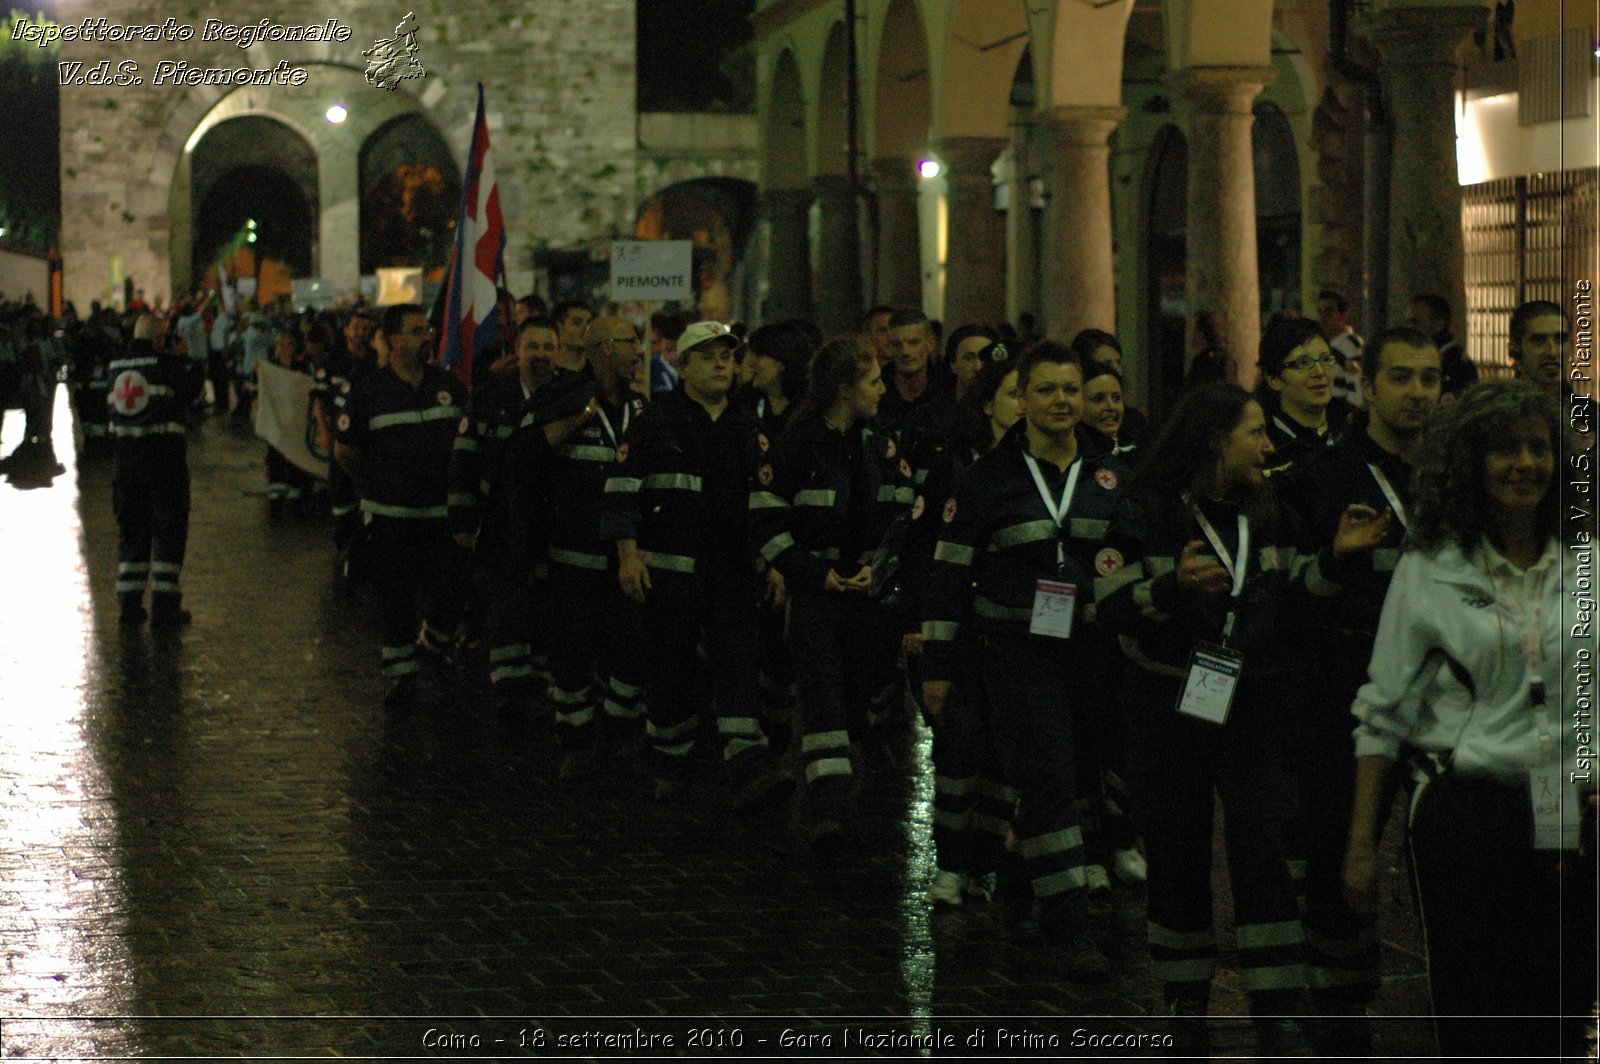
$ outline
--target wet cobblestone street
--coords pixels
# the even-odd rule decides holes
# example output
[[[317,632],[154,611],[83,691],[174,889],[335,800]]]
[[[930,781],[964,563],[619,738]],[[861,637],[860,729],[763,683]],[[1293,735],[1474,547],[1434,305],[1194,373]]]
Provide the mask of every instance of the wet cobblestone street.
[[[63,397],[57,418],[58,452],[68,471],[46,488],[0,487],[0,930],[0,1051],[6,1059],[361,1057],[389,1060],[577,1055],[918,1055],[923,1049],[844,1042],[846,1029],[934,1040],[930,1055],[1153,1056],[1151,1048],[1086,1049],[1074,1037],[1160,1031],[1143,942],[1142,897],[1120,888],[1102,913],[1117,977],[1101,988],[1059,983],[1044,972],[1040,954],[1003,939],[996,905],[931,914],[923,893],[932,870],[930,735],[919,727],[903,736],[901,767],[864,777],[858,840],[836,868],[814,867],[790,821],[794,805],[747,820],[733,817],[709,759],[683,807],[657,806],[640,762],[613,761],[595,783],[559,785],[549,706],[520,726],[500,719],[476,683],[432,676],[415,711],[395,715],[382,709],[376,626],[335,581],[328,521],[267,515],[258,445],[245,428],[215,416],[190,438],[195,503],[183,586],[194,624],[181,632],[119,629],[114,592],[116,562],[109,459],[77,460]],[[1427,1008],[1418,930],[1397,873],[1385,884],[1383,1016],[1411,1017]],[[1213,1011],[1216,1054],[1247,1054],[1253,1045],[1228,937]],[[1400,1017],[1376,1024],[1377,1051],[1393,1058],[1432,1053],[1427,1021]],[[672,1036],[673,1043],[557,1043],[583,1033]],[[832,1040],[809,1048],[779,1043],[784,1029]],[[4,452],[17,443],[20,415],[4,420]]]

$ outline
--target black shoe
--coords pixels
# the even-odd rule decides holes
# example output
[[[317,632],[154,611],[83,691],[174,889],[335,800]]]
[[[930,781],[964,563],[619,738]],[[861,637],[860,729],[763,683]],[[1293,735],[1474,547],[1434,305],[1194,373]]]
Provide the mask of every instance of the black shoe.
[[[406,708],[414,704],[416,699],[417,683],[415,673],[386,679],[383,700],[385,707],[392,709]]]
[[[845,846],[846,838],[843,825],[838,820],[822,819],[812,823],[807,831],[807,841],[813,857],[820,865],[829,866],[838,860]]]
[[[133,605],[121,609],[119,613],[119,623],[125,627],[136,627],[142,625],[148,618],[148,613],[142,605]]]
[[[1263,1057],[1308,1057],[1313,1055],[1313,1047],[1304,1027],[1299,1020],[1287,1018],[1257,1019],[1253,1021],[1257,1031],[1259,1055]]]
[[[1050,958],[1051,966],[1059,977],[1073,982],[1096,983],[1107,981],[1111,975],[1111,963],[1087,935],[1079,934],[1068,942],[1050,947]]]

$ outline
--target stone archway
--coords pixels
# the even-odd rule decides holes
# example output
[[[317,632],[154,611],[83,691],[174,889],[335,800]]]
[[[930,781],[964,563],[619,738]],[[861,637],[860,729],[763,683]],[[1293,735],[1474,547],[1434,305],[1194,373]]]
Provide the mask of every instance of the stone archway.
[[[887,11],[878,38],[873,84],[872,175],[877,196],[878,222],[876,264],[876,290],[879,303],[937,309],[942,305],[944,276],[942,218],[925,220],[920,207],[920,184],[916,167],[928,153],[932,119],[932,75],[928,36],[917,4],[909,0],[893,0]]]
[[[448,267],[461,192],[460,174],[444,140],[422,115],[414,113],[394,118],[368,137],[361,147],[359,174],[361,195],[360,218],[361,274],[369,274],[381,267],[421,267],[429,280],[440,280]]]
[[[361,159],[368,140],[395,120],[412,116],[431,132],[435,148],[442,148],[445,155],[463,154],[473,118],[463,93],[449,93],[443,82],[430,79],[427,96],[441,103],[437,112],[406,91],[390,92],[371,88],[361,71],[338,63],[303,63],[317,68],[315,93],[275,86],[248,86],[226,91],[204,87],[191,90],[170,116],[155,159],[153,181],[167,188],[167,216],[170,272],[174,292],[184,293],[199,280],[193,255],[196,194],[194,169],[195,152],[212,130],[235,119],[250,116],[269,119],[294,131],[310,148],[316,164],[316,198],[312,201],[313,273],[331,282],[337,293],[356,293],[361,272]],[[347,111],[343,122],[330,122],[324,112],[336,102]]]
[[[823,54],[816,104],[816,172],[815,183],[819,221],[816,255],[817,282],[816,303],[818,322],[826,335],[854,331],[862,310],[862,256],[860,194],[855,167],[858,158],[860,130],[851,128],[848,102],[851,92],[849,70],[850,45],[845,24],[837,21],[829,32]]]
[[[728,321],[734,316],[735,276],[755,225],[757,213],[757,194],[755,184],[737,178],[698,178],[676,184],[654,194],[641,205],[634,228],[634,237],[643,240],[691,240],[694,245],[694,270],[697,280],[697,311],[702,319]]]
[[[194,284],[205,283],[225,248],[236,242],[248,223],[255,222],[250,258],[253,264],[270,259],[290,276],[308,276],[314,260],[317,230],[314,206],[318,201],[317,159],[313,147],[300,132],[284,122],[262,115],[243,115],[213,125],[198,139],[191,152],[192,211],[188,221],[192,236],[188,250]]]
[[[792,50],[786,48],[778,57],[771,80],[762,149],[762,208],[767,227],[766,271],[768,286],[761,317],[766,322],[810,315],[812,300],[811,258],[808,235],[811,194],[805,180],[808,172],[806,107],[799,65]]]

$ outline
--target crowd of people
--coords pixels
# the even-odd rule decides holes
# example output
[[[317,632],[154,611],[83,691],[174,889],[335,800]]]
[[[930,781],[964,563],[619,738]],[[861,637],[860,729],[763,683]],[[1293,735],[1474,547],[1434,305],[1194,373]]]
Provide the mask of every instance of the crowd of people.
[[[264,358],[315,375],[313,429],[331,464],[321,483],[268,451],[269,503],[326,499],[345,578],[366,585],[379,619],[385,706],[414,708],[430,670],[475,671],[508,718],[553,706],[563,785],[600,777],[612,756],[645,757],[660,803],[695,801],[695,752],[711,724],[732,811],[751,816],[801,790],[800,825],[818,862],[847,860],[859,773],[893,760],[912,711],[933,727],[935,907],[996,901],[1010,935],[1039,944],[1060,978],[1095,982],[1111,975],[1096,897],[1118,882],[1147,889],[1149,958],[1179,1052],[1207,1051],[1206,1011],[1219,957],[1212,894],[1214,810],[1220,803],[1241,974],[1265,1053],[1365,1054],[1380,971],[1375,906],[1379,838],[1400,789],[1443,1054],[1552,1052],[1580,1044],[1594,1004],[1595,794],[1577,760],[1593,733],[1563,655],[1567,596],[1592,560],[1593,508],[1562,510],[1556,468],[1593,445],[1592,403],[1572,394],[1567,313],[1555,303],[1526,303],[1510,320],[1514,378],[1481,381],[1419,299],[1414,318],[1362,343],[1340,293],[1323,291],[1317,320],[1279,314],[1263,329],[1255,392],[1239,388],[1218,325],[1203,313],[1191,378],[1161,420],[1127,405],[1120,341],[1089,329],[1067,344],[1023,337],[1004,323],[942,329],[917,309],[872,308],[857,335],[825,338],[806,320],[744,327],[660,312],[644,340],[633,323],[582,304],[503,300],[504,349],[463,378],[437,365],[437,331],[420,305],[269,321],[197,300],[167,318],[96,311],[61,347],[86,442],[115,441],[122,620],[186,624],[179,588],[188,506],[182,439],[196,404],[248,406],[250,368]]]

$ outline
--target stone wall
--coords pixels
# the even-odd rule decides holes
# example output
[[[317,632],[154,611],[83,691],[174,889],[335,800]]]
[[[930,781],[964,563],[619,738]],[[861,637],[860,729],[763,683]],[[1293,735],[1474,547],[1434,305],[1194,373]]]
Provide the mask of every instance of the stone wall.
[[[389,8],[346,0],[280,0],[267,4],[62,0],[59,20],[64,27],[103,17],[111,26],[165,24],[193,29],[190,40],[62,42],[60,59],[84,75],[106,60],[109,74],[143,78],[142,84],[67,84],[62,87],[63,250],[67,297],[82,303],[109,295],[111,257],[121,256],[128,276],[153,299],[188,281],[187,261],[175,272],[173,251],[191,232],[188,153],[201,132],[220,117],[258,113],[281,120],[309,141],[318,154],[321,189],[317,269],[342,288],[354,288],[357,203],[356,161],[363,137],[397,114],[420,113],[441,133],[457,160],[465,160],[479,81],[485,86],[496,168],[508,230],[506,269],[514,291],[529,287],[534,248],[571,246],[628,227],[636,203],[634,0],[543,0],[527,7],[493,0],[414,0]],[[415,12],[425,78],[403,82],[397,95],[365,85],[362,50],[389,36],[408,8]],[[224,40],[204,41],[207,19],[257,27],[263,18],[279,26],[323,25],[330,17],[351,31],[347,41],[314,42],[260,41],[245,49]],[[199,67],[305,70],[303,84],[245,87],[173,84],[155,84],[162,60]],[[330,126],[319,117],[332,102],[344,103],[352,117],[341,127]]]

